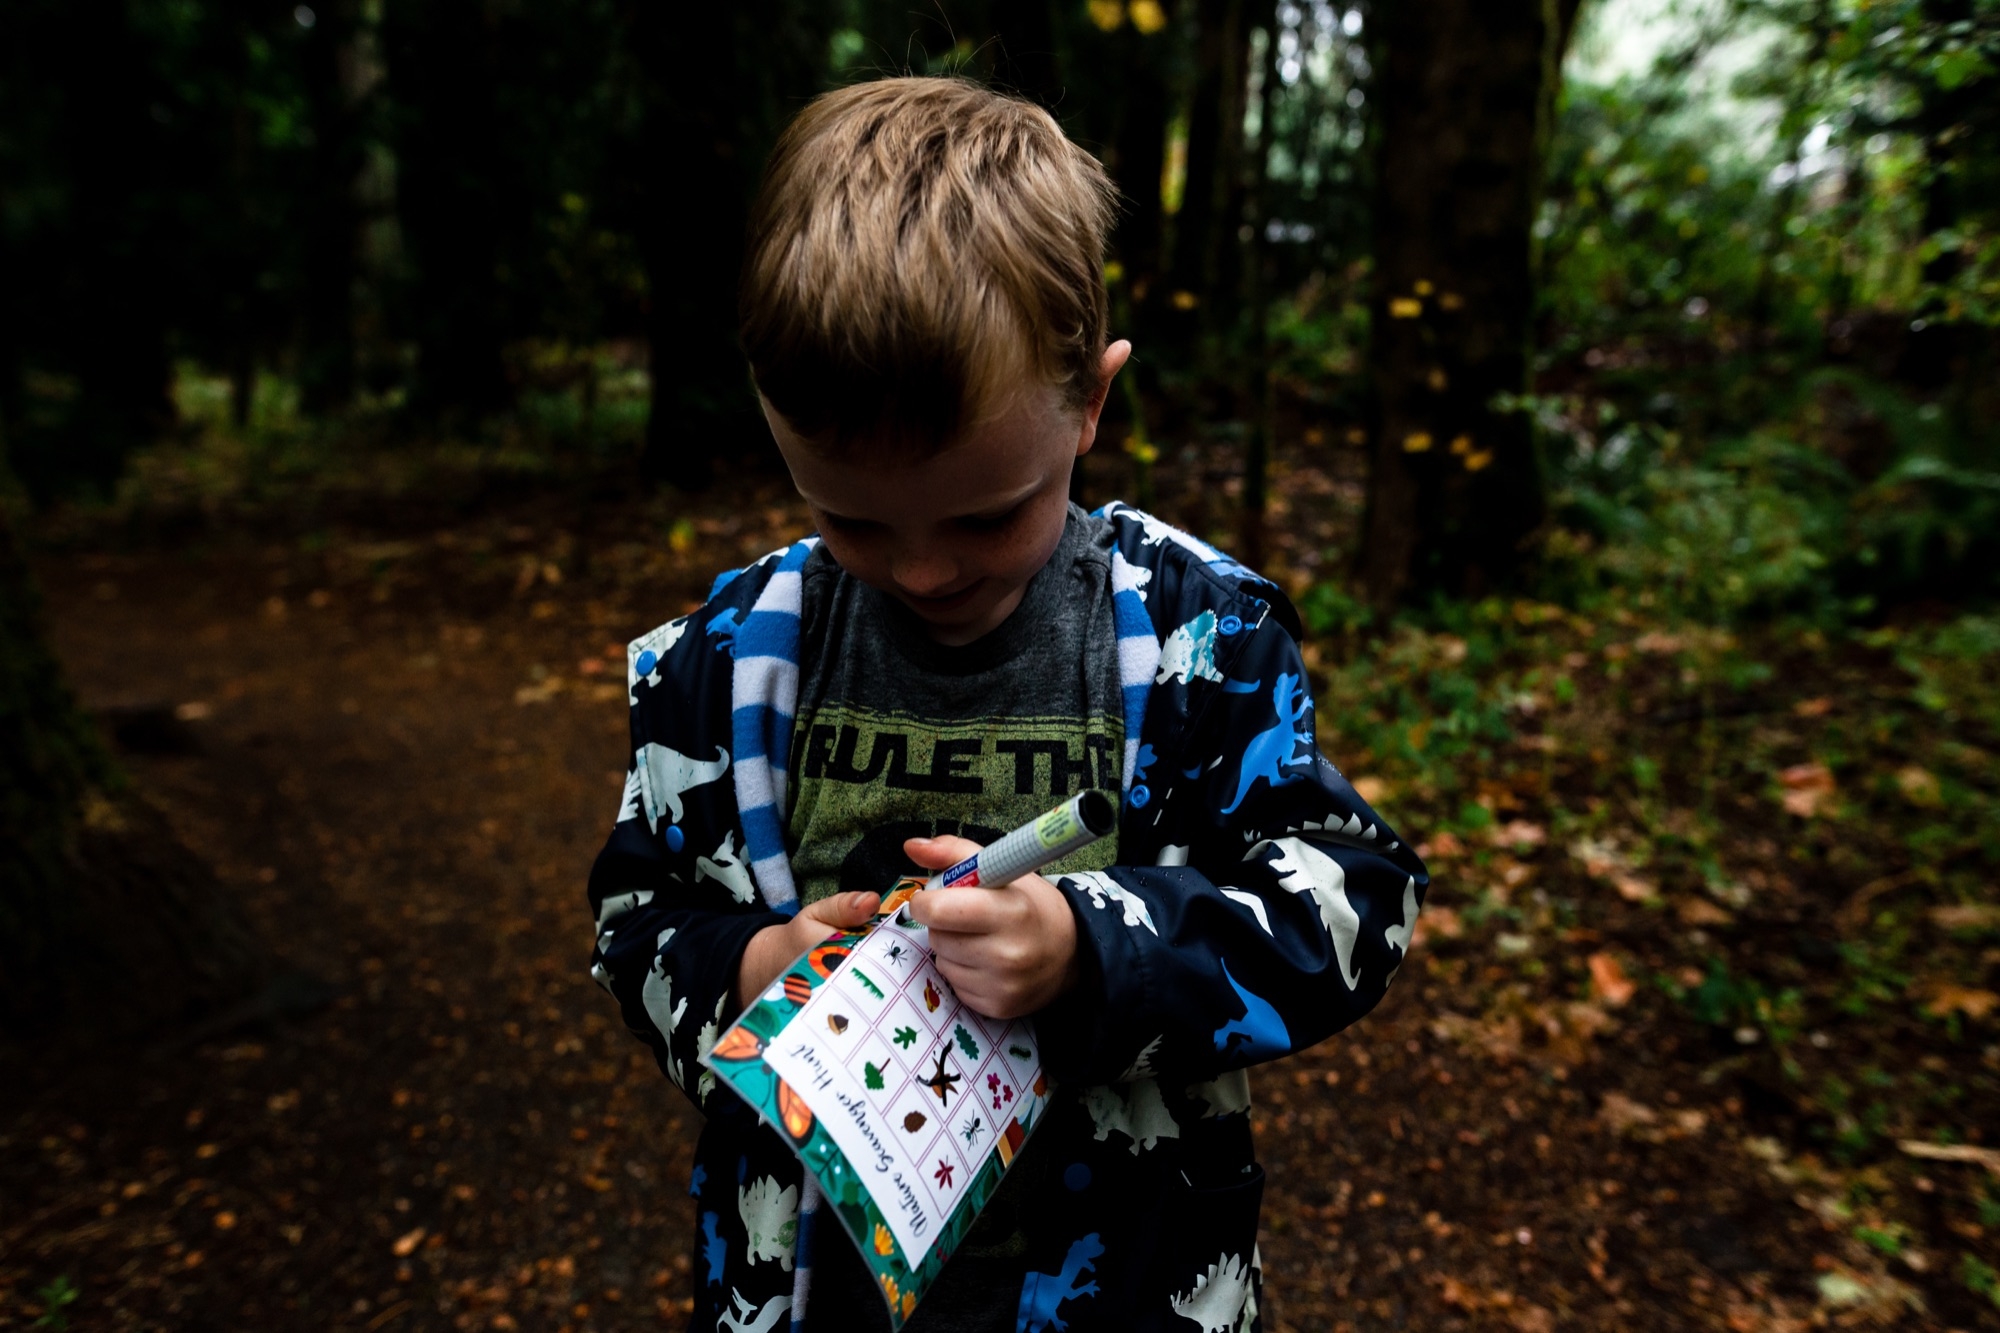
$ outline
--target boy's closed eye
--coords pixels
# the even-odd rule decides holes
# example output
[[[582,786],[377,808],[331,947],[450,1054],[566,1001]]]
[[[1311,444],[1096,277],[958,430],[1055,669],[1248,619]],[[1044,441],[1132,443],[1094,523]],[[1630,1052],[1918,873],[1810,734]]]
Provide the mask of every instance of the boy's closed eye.
[[[823,529],[830,529],[845,535],[860,536],[879,529],[882,525],[876,521],[849,517],[822,511],[818,514],[819,526]]]
[[[1021,516],[1026,508],[1025,503],[1012,506],[1004,510],[989,514],[963,515],[953,520],[954,524],[962,530],[975,533],[991,533],[1005,529]]]

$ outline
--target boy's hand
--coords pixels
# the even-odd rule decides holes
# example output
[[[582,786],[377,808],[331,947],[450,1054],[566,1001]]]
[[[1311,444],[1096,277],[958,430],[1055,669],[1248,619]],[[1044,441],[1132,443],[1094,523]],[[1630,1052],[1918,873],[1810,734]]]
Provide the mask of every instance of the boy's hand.
[[[752,937],[740,960],[732,1008],[739,1013],[748,1001],[763,992],[794,960],[838,930],[859,928],[870,920],[880,904],[880,894],[850,892],[831,895],[803,908],[788,924],[768,926]]]
[[[916,893],[908,905],[909,916],[930,929],[930,941],[940,971],[967,1006],[991,1018],[1010,1019],[1040,1011],[1073,985],[1077,974],[1077,945],[1075,919],[1065,894],[1047,879],[1031,873],[1001,887],[945,888]],[[904,852],[925,869],[946,870],[981,849],[978,844],[959,837],[909,839]]]

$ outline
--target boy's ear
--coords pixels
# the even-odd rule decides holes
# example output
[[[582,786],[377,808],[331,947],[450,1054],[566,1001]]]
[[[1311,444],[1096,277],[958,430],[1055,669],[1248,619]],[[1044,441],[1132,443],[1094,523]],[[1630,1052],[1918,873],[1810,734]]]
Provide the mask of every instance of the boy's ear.
[[[1131,356],[1132,346],[1128,340],[1120,340],[1107,346],[1100,362],[1098,379],[1084,408],[1076,453],[1079,457],[1088,452],[1094,444],[1099,420],[1107,399],[1112,382]]]

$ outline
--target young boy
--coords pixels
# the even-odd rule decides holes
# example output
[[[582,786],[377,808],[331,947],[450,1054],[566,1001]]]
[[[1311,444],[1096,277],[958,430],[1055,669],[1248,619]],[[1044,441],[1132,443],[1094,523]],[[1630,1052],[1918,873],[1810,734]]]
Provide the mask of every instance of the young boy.
[[[814,1230],[797,1159],[697,1062],[744,1002],[836,927],[862,924],[898,875],[942,868],[1083,787],[1101,788],[1121,809],[1116,835],[1005,887],[932,891],[913,901],[947,979],[978,1012],[1032,1020],[1058,1099],[909,1327],[920,1330],[1236,1329],[1257,1327],[1259,1170],[1250,1139],[1246,1067],[1310,1046],[1369,1011],[1402,961],[1427,883],[1424,867],[1317,751],[1295,613],[1279,590],[1199,541],[1120,504],[1089,515],[1067,503],[1073,463],[1092,446],[1106,395],[1131,346],[1109,341],[1101,265],[1113,194],[1101,168],[1037,108],[954,79],[891,79],[834,92],[808,106],[777,146],[754,215],[742,288],[742,338],[771,428],[819,534],[718,580],[707,605],[630,645],[633,759],[622,809],[589,883],[599,931],[592,972],[708,1119],[696,1153],[695,1329],[886,1328],[883,1304],[837,1223]]]

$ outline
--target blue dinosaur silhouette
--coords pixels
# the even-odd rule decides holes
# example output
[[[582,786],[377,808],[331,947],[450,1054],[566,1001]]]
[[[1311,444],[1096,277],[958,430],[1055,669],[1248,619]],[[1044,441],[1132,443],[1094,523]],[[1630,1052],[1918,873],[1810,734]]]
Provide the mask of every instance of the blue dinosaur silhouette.
[[[727,1251],[727,1240],[718,1235],[719,1216],[713,1212],[701,1213],[702,1251],[707,1267],[707,1283],[718,1285],[722,1283]]]
[[[733,654],[736,636],[740,627],[737,618],[737,608],[729,607],[711,618],[704,633],[718,639],[715,648],[718,652],[727,650]]]
[[[1061,1333],[1068,1327],[1058,1314],[1059,1307],[1070,1300],[1097,1294],[1098,1286],[1094,1281],[1077,1285],[1078,1277],[1094,1270],[1094,1260],[1104,1255],[1104,1247],[1098,1233],[1092,1232],[1075,1241],[1069,1248],[1059,1274],[1029,1272],[1024,1282],[1017,1317],[1017,1333],[1042,1333],[1049,1328]]]
[[[1280,673],[1273,690],[1272,702],[1276,715],[1275,723],[1252,738],[1244,749],[1239,768],[1239,784],[1234,801],[1222,810],[1223,814],[1233,813],[1244,801],[1255,782],[1261,778],[1274,787],[1288,780],[1286,768],[1304,761],[1307,755],[1294,755],[1294,749],[1302,747],[1310,754],[1312,742],[1308,720],[1312,705],[1309,692],[1302,686],[1300,678],[1289,673]]]
[[[699,1198],[703,1186],[706,1182],[707,1174],[705,1166],[697,1163],[691,1172],[688,1191],[691,1196]]]
[[[1292,1048],[1287,1027],[1275,1007],[1234,980],[1224,960],[1223,965],[1224,976],[1246,1009],[1243,1017],[1231,1020],[1216,1030],[1214,1038],[1217,1051],[1226,1054],[1238,1049],[1257,1059],[1266,1059],[1288,1054]]]

